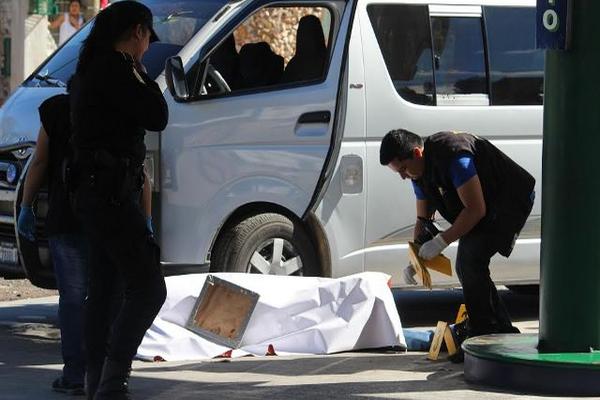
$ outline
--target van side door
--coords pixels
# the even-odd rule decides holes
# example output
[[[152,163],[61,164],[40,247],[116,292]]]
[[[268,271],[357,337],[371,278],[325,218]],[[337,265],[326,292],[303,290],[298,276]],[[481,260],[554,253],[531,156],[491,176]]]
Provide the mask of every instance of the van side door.
[[[183,59],[190,95],[187,101],[177,101],[169,95],[170,123],[161,139],[162,217],[162,248],[165,260],[175,263],[204,264],[216,236],[229,217],[242,208],[257,211],[279,211],[301,218],[309,206],[330,152],[342,66],[351,16],[352,1],[277,2],[255,1],[213,36],[210,42],[203,44],[190,59]]]

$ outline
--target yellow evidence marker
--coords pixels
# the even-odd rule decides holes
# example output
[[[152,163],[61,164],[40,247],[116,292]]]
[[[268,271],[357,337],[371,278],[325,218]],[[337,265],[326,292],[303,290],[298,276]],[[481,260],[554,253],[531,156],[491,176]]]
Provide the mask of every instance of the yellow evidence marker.
[[[456,317],[455,324],[458,324],[466,320],[468,317],[466,306],[464,303],[460,305],[460,306]]]
[[[442,321],[438,321],[437,325],[427,358],[434,361],[438,359],[441,348],[442,343],[445,343],[448,354],[450,356],[458,352],[458,350],[450,329],[447,322]]]

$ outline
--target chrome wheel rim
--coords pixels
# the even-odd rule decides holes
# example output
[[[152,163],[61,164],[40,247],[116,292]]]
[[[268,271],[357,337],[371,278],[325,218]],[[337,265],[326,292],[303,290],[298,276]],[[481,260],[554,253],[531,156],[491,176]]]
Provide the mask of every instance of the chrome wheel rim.
[[[272,238],[262,243],[254,252],[250,260],[247,270],[248,273],[258,273],[263,274],[288,276],[293,275],[302,275],[303,268],[302,261],[294,246],[288,240],[281,238]]]

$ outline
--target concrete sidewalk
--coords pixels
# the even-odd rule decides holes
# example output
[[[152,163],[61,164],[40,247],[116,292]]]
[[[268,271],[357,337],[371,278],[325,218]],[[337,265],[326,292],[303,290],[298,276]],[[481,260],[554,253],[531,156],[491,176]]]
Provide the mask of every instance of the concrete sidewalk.
[[[161,362],[155,363],[135,362],[130,386],[135,399],[165,399],[169,400],[192,399],[345,399],[351,398],[414,399],[518,399],[530,398],[541,399],[550,397],[532,397],[471,385],[465,382],[461,364],[452,364],[446,361],[431,362],[425,359],[425,353],[398,353],[378,351],[335,354],[326,356],[244,358],[215,360],[208,362]],[[50,382],[60,374],[61,364],[58,332],[52,320],[55,309],[56,298],[0,303],[0,380],[2,384],[1,400],[64,399],[65,395],[54,393],[50,390]],[[536,332],[537,321],[516,324],[525,332]]]
[[[173,363],[167,362],[153,363],[135,362],[130,386],[136,399],[290,399],[338,399],[361,398],[418,399],[503,399],[522,398],[517,394],[504,393],[486,388],[471,386],[464,381],[462,366],[444,361],[433,362],[426,360],[424,353],[410,353],[398,354],[382,352],[362,352],[320,356],[248,358],[202,362]],[[0,338],[2,350],[0,373],[2,377],[2,399],[63,399],[64,395],[53,393],[49,390],[50,383],[61,371],[58,340],[41,337],[44,328],[30,325],[25,328],[0,328]]]

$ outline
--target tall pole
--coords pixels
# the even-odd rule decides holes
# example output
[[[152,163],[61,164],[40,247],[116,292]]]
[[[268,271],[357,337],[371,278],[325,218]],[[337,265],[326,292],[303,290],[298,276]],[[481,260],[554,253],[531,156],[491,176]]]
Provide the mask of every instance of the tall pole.
[[[551,50],[546,52],[543,151],[541,279],[539,351],[544,352],[587,352],[591,349],[600,349],[600,20],[600,0],[573,0],[572,17],[572,41],[569,51]]]
[[[465,377],[468,381],[526,392],[583,396],[600,396],[600,350],[600,336],[600,96],[600,21],[595,20],[600,13],[600,0],[537,0],[537,41],[539,48],[554,49],[546,51],[542,172],[542,225],[540,303],[540,334],[487,335],[468,339],[461,345],[465,353]]]

